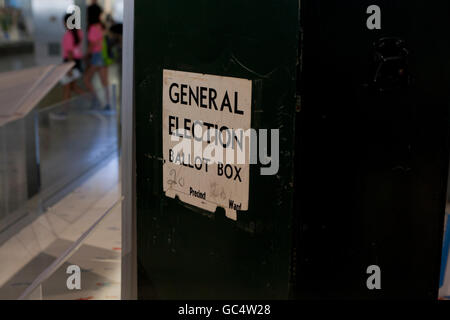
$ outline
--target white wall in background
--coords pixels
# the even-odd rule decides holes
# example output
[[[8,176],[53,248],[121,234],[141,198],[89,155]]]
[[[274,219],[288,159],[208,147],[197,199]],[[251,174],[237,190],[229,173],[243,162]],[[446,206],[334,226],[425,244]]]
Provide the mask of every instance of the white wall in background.
[[[113,9],[113,19],[118,23],[123,23],[124,5],[124,0],[115,0],[113,6],[112,11]]]
[[[32,10],[34,31],[33,35],[35,44],[35,56],[37,65],[42,65],[59,63],[62,61],[61,52],[61,40],[65,31],[63,24],[63,18],[69,5],[75,4],[73,0],[32,0]]]

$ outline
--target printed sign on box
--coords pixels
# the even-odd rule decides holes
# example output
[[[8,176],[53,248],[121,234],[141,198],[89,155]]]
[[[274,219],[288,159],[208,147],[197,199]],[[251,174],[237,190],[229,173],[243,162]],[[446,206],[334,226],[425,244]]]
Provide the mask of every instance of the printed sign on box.
[[[250,140],[247,133],[251,125],[252,82],[251,80],[167,70],[163,72],[163,153],[164,157],[163,178],[163,186],[166,196],[174,199],[177,195],[180,200],[191,205],[213,212],[219,207],[224,208],[229,218],[236,219],[236,211],[248,211],[250,169],[249,171],[249,160]]]

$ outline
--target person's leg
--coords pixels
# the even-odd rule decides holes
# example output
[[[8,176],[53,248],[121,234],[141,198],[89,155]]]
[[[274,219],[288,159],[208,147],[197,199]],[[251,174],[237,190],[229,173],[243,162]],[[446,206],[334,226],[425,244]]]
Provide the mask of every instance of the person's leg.
[[[63,100],[66,101],[64,100],[69,100],[71,96],[71,87],[72,83],[71,83],[64,85],[63,90]]]
[[[109,82],[109,76],[108,67],[105,66],[100,68],[100,76],[103,88],[105,93],[106,103],[106,107],[109,108],[110,108],[110,101]]]
[[[79,86],[77,82],[74,82],[73,84],[72,91],[79,95],[81,95],[85,93],[85,90],[84,90]]]
[[[95,91],[92,83],[92,79],[95,74],[97,71],[97,67],[91,65],[86,71],[84,75],[84,82],[86,87],[89,92],[94,93]]]
[[[50,112],[49,117],[53,120],[66,120],[67,118],[67,102],[60,107],[59,107],[54,111]],[[72,87],[72,83],[70,83],[63,86],[63,101],[67,101],[70,99],[71,95]]]
[[[88,91],[91,95],[92,103],[92,108],[94,108],[98,105],[98,101],[99,101],[92,83],[92,80],[96,72],[97,73],[98,72],[100,68],[96,66],[92,65],[91,65],[85,73],[84,78],[84,82],[86,87]]]
[[[74,92],[76,94],[81,95],[85,93],[85,90],[83,89],[79,86],[79,82],[80,81],[76,80],[72,83],[72,92]],[[77,72],[81,77],[83,80],[83,74],[82,69],[81,60],[76,60],[76,67],[75,67]]]
[[[76,82],[74,81],[73,81],[66,86],[70,89],[68,89],[68,94],[67,99],[64,100],[68,100],[73,96],[71,95],[75,92],[74,87]],[[66,115],[68,114],[69,108],[70,103],[68,101],[67,104],[66,102],[62,108],[62,112]]]

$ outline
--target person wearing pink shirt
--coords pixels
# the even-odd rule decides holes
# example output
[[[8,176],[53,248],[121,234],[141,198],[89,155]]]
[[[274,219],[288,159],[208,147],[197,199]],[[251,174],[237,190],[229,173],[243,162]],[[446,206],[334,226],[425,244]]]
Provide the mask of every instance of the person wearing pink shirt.
[[[110,110],[109,82],[108,77],[108,69],[106,65],[102,54],[104,42],[104,28],[100,21],[101,9],[90,10],[88,20],[88,50],[90,57],[90,65],[85,74],[84,81],[85,79],[85,84],[88,89],[93,95],[95,103],[98,100],[95,94],[94,88],[92,84],[92,80],[95,74],[98,73],[105,93],[106,103],[105,109]]]
[[[84,91],[80,88],[76,82],[77,78],[81,77],[82,69],[83,50],[82,47],[83,34],[82,30],[75,29],[71,30],[68,29],[66,23],[71,16],[67,14],[64,18],[64,24],[66,27],[66,31],[63,37],[62,44],[63,58],[64,62],[74,62],[75,64],[74,68],[68,74],[69,78],[72,77],[72,81],[65,85],[64,90],[64,99],[66,100],[70,98],[72,91],[81,95]],[[75,76],[76,73],[79,76]]]
[[[63,21],[66,31],[63,37],[62,42],[63,61],[66,63],[71,62],[75,63],[74,67],[65,75],[61,81],[63,88],[63,99],[66,100],[70,99],[72,93],[83,94],[84,92],[78,84],[77,81],[82,75],[82,67],[83,51],[82,46],[83,34],[82,30],[73,29],[69,30],[67,27],[67,21],[71,16],[68,14],[64,16]],[[56,113],[51,113],[50,115],[53,120],[65,120],[67,117],[67,110]]]

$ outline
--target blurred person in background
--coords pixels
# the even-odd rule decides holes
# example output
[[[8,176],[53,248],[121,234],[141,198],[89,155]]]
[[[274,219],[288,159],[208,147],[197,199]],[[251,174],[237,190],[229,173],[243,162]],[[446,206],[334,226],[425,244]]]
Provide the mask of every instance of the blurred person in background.
[[[104,27],[101,22],[101,17],[103,10],[96,3],[94,0],[93,3],[88,9],[88,47],[89,65],[86,71],[84,79],[87,88],[93,95],[92,107],[94,108],[98,106],[99,100],[96,95],[92,82],[94,75],[98,73],[105,93],[106,105],[104,108],[107,112],[111,110],[109,88],[108,71],[108,67],[104,57],[105,43],[105,32]]]
[[[71,15],[67,13],[64,17],[63,21],[66,31],[62,40],[62,45],[63,59],[64,63],[72,62],[75,64],[71,71],[66,74],[60,82],[64,86],[63,91],[63,100],[66,101],[70,99],[73,93],[80,94],[84,93],[83,89],[77,84],[77,80],[81,78],[83,70],[82,66],[83,52],[82,46],[83,34],[82,30],[74,29],[69,29],[67,26],[67,22]],[[56,113],[51,113],[50,116],[53,120],[65,120],[67,117],[67,110]]]
[[[89,21],[89,17],[93,17],[98,15],[101,21],[101,16],[103,13],[103,8],[98,5],[97,0],[91,0],[91,4],[89,5],[87,11],[88,19]]]

